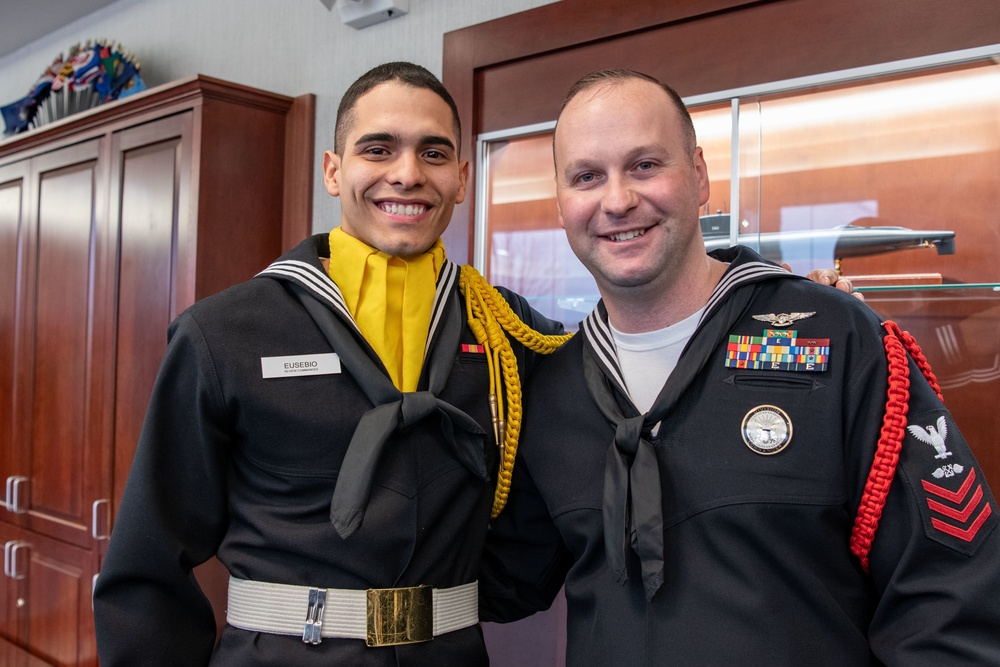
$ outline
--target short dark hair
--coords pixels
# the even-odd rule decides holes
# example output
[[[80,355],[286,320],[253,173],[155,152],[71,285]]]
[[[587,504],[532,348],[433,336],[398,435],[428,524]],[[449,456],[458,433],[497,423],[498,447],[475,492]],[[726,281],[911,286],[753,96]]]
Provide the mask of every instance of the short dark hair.
[[[689,113],[682,99],[674,89],[651,76],[632,70],[620,68],[610,68],[589,73],[574,83],[567,93],[560,108],[560,115],[571,100],[584,91],[605,83],[620,84],[630,80],[642,80],[652,83],[665,91],[680,115],[688,151],[693,154],[697,142],[694,126]]]
[[[341,157],[345,148],[346,138],[355,120],[354,111],[359,98],[381,84],[394,81],[413,87],[426,89],[435,93],[447,103],[452,113],[454,130],[459,151],[461,140],[461,127],[457,107],[450,94],[438,78],[424,67],[408,62],[391,62],[376,66],[361,76],[350,86],[341,99],[338,109],[335,125],[334,150]]]

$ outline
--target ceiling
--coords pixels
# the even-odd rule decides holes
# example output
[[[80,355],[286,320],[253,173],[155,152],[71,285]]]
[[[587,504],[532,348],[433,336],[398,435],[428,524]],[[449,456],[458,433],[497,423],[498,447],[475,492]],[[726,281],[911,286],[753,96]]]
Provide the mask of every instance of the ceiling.
[[[0,0],[0,13],[4,17],[0,24],[0,58],[78,19],[115,2],[117,0]],[[67,44],[62,48],[67,49],[71,44]]]

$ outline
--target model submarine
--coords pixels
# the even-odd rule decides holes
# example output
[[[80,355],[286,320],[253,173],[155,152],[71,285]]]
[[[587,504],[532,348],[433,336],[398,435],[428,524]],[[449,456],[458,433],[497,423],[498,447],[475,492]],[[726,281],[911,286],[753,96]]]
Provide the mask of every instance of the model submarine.
[[[784,261],[804,259],[831,258],[838,261],[845,258],[867,256],[914,248],[934,247],[939,255],[955,254],[954,231],[916,230],[893,226],[859,226],[851,224],[827,229],[739,235],[736,242],[755,249],[764,257],[773,261]],[[730,215],[726,214],[701,216],[701,225],[707,251],[725,248],[731,246],[729,232]]]

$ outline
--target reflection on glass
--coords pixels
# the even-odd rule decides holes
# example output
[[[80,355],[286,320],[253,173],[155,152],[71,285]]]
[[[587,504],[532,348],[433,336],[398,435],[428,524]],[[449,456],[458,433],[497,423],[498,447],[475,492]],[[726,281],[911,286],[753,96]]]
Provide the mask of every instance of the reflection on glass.
[[[1000,281],[1000,269],[994,259],[1000,250],[1000,186],[1000,65],[987,62],[739,100],[737,161],[739,204],[735,209],[740,241],[803,274],[813,269],[837,266],[861,287],[883,284],[953,284]],[[487,277],[527,295],[539,310],[572,326],[590,310],[598,297],[593,282],[572,254],[557,223],[550,132],[488,143]],[[709,248],[728,245],[732,163],[733,112],[727,102],[692,109],[692,115],[709,170],[712,194],[702,213]]]
[[[508,287],[527,298],[534,308],[551,318],[566,322],[579,322],[597,302],[597,288],[591,276],[573,254],[558,221],[556,202],[551,131],[541,134],[489,144],[488,235],[486,277],[491,283]]]

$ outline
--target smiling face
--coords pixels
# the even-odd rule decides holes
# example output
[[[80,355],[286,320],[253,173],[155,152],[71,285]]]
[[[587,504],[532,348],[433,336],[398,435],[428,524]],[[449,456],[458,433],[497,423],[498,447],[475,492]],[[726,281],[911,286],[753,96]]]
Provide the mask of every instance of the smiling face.
[[[700,231],[699,209],[709,198],[708,172],[699,147],[692,150],[678,112],[665,91],[654,83],[637,79],[600,83],[579,93],[568,102],[558,120],[554,142],[557,195],[561,225],[565,228],[571,248],[593,275],[605,299],[618,295],[634,299],[636,295],[659,296],[675,286],[692,266],[705,261],[705,250]]]
[[[431,90],[410,86],[393,80],[376,86],[357,100],[340,155],[328,150],[324,156],[324,180],[329,194],[341,197],[343,231],[371,246],[390,255],[406,258],[426,252],[449,225],[455,204],[463,201],[469,165],[458,157],[458,143],[451,110],[445,101]]]

